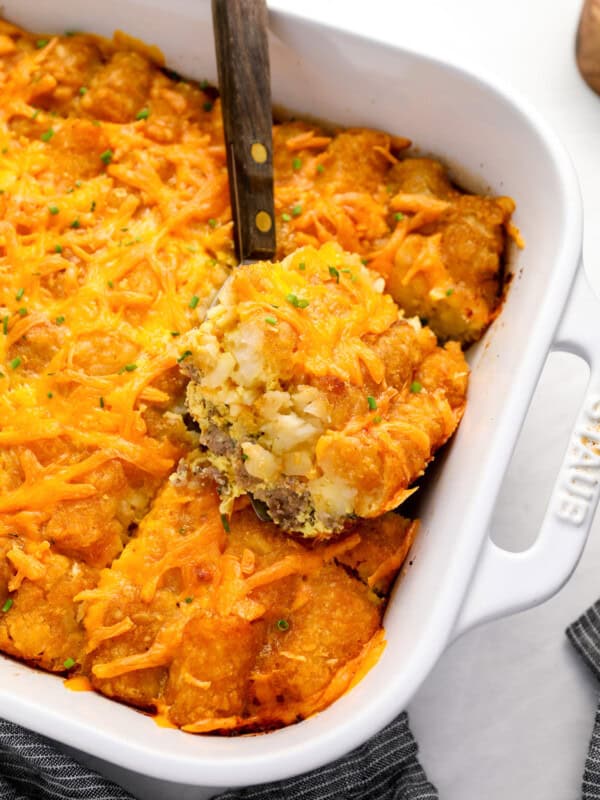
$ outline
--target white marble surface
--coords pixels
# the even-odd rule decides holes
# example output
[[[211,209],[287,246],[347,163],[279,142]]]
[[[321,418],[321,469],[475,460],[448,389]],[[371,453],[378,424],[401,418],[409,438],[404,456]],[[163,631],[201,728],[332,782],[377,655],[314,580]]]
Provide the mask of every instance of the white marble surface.
[[[566,626],[600,595],[600,518],[596,520],[584,556],[570,582],[556,597],[539,608],[484,626],[465,635],[446,652],[409,707],[412,725],[421,748],[421,759],[444,800],[569,800],[579,797],[583,764],[594,717],[598,687],[571,650],[563,633]],[[271,0],[272,7],[295,9],[318,19],[440,56],[498,78],[526,96],[554,125],[572,155],[581,180],[586,218],[584,253],[587,271],[596,290],[600,292],[600,100],[580,81],[573,58],[574,38],[581,0],[382,0],[363,3],[315,0]],[[553,356],[541,382],[497,504],[492,533],[498,543],[520,550],[533,540],[586,381],[586,371],[575,358],[559,355]],[[141,799],[202,797],[198,790],[150,780],[90,759],[85,760],[121,783]]]

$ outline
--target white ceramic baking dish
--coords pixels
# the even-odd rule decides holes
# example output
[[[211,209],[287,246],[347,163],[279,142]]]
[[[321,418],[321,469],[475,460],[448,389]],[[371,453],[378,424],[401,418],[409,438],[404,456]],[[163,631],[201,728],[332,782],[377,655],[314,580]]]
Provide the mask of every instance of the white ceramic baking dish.
[[[401,711],[449,642],[474,623],[538,603],[556,591],[569,576],[581,554],[597,500],[600,457],[591,447],[599,438],[600,413],[598,359],[600,352],[599,307],[586,282],[580,263],[582,216],[577,181],[567,155],[543,121],[521,101],[474,76],[438,61],[315,24],[302,18],[272,12],[270,21],[274,101],[294,110],[343,124],[367,125],[411,137],[422,149],[446,158],[460,180],[517,198],[516,221],[527,241],[526,250],[513,253],[511,268],[514,276],[503,313],[470,356],[473,371],[467,412],[456,438],[429,480],[422,507],[422,531],[412,556],[413,563],[396,588],[385,618],[388,644],[381,660],[359,685],[325,711],[301,723],[270,734],[237,738],[197,737],[157,727],[149,717],[94,694],[67,692],[60,680],[0,657],[0,715],[88,752],[141,773],[183,783],[214,787],[250,784],[292,775],[328,762],[363,742]],[[500,483],[545,359],[552,348],[581,354],[591,365],[591,381],[540,532],[534,546],[519,555],[498,549],[487,537],[488,524]],[[188,76],[216,80],[209,3],[192,0],[2,0],[6,17],[35,30],[86,29],[108,34],[118,27],[162,48],[171,67]]]

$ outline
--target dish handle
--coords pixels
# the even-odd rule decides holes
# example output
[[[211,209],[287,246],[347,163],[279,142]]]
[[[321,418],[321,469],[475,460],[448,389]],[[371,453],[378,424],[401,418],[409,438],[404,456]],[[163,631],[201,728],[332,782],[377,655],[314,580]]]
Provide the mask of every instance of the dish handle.
[[[572,353],[584,359],[590,367],[590,377],[585,395],[562,462],[538,536],[530,548],[522,552],[510,552],[496,545],[488,537],[483,548],[473,582],[460,612],[453,633],[452,639],[478,624],[537,605],[555,594],[566,582],[575,568],[583,551],[600,495],[600,305],[583,269],[580,265],[566,310],[550,350]]]

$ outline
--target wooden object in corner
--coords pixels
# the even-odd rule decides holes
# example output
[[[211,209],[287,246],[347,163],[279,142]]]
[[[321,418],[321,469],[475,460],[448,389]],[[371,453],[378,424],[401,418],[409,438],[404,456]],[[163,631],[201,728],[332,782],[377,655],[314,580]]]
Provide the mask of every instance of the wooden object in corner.
[[[596,92],[600,95],[600,0],[585,0],[582,10],[576,40],[576,57],[579,70],[586,83]]]

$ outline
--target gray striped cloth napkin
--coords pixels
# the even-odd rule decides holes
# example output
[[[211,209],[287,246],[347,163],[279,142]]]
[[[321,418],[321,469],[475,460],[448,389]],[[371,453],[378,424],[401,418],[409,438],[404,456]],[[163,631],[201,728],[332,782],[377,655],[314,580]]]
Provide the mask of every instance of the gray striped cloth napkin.
[[[409,727],[407,714],[403,713],[376,736],[348,755],[329,765],[301,776],[271,784],[230,791],[218,796],[220,800],[438,800],[437,791],[427,779],[417,757],[417,746]],[[130,794],[57,750],[50,741],[7,721],[0,720],[0,800],[134,800]]]
[[[597,679],[600,680],[600,599],[567,629],[567,635],[570,641]],[[596,714],[585,766],[582,784],[582,800],[600,800],[600,706],[599,704]]]

